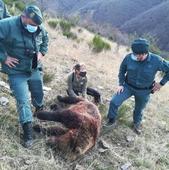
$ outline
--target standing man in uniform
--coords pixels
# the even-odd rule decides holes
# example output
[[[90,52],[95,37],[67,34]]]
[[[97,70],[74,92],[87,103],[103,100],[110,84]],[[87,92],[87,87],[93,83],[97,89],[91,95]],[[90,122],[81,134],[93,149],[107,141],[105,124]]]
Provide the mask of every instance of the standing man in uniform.
[[[163,86],[164,86],[169,79],[169,63],[160,57],[154,54],[149,52],[149,44],[147,40],[143,39],[139,38],[141,39],[136,39],[132,44],[131,48],[132,48],[133,53],[127,55],[122,62],[120,67],[119,76],[119,85],[117,89],[117,92],[113,97],[110,103],[108,114],[108,121],[107,126],[111,126],[115,123],[117,116],[117,112],[120,105],[131,96],[134,96],[135,100],[135,106],[133,114],[134,128],[134,129],[137,134],[140,134],[141,132],[142,113],[150,97],[150,93],[158,91]],[[155,83],[154,80],[157,71],[161,71],[165,73],[165,74],[162,79],[159,83]]]
[[[32,137],[32,114],[31,107],[29,101],[29,90],[31,93],[32,104],[36,109],[36,111],[43,108],[43,89],[42,66],[40,61],[47,52],[48,48],[48,35],[46,31],[42,25],[42,15],[40,10],[37,6],[31,5],[26,7],[21,16],[11,17],[7,19],[0,21],[0,61],[2,64],[2,71],[8,75],[10,87],[15,97],[17,104],[17,108],[19,115],[19,119],[23,129],[24,137],[24,146],[28,148],[31,147],[33,142]]]
[[[4,18],[7,18],[11,16],[9,13],[7,8],[6,7],[6,6],[2,0],[0,0],[0,20]]]

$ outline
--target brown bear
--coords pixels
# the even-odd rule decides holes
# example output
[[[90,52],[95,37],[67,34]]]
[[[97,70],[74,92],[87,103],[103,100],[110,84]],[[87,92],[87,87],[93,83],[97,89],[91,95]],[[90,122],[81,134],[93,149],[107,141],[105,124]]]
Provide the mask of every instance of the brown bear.
[[[41,120],[45,120],[59,122],[63,124],[67,129],[66,129],[62,127],[55,126],[57,127],[42,128],[38,125],[37,125],[33,128],[37,131],[40,131],[49,135],[48,143],[55,146],[61,150],[65,152],[69,152],[69,159],[74,160],[79,156],[83,154],[95,145],[96,141],[97,138],[100,132],[101,122],[101,116],[97,106],[90,102],[81,98],[69,97],[64,97],[58,96],[58,98],[59,102],[63,102],[69,104],[73,104],[68,107],[69,108],[63,109],[58,109],[52,112],[41,111],[36,113],[35,114],[36,117]]]

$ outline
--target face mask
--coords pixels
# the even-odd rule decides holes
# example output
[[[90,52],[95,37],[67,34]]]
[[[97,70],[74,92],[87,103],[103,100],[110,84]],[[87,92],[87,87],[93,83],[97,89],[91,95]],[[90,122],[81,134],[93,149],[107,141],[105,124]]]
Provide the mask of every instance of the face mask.
[[[31,33],[35,33],[37,31],[38,27],[39,26],[33,26],[28,24],[26,27],[27,30]]]
[[[131,54],[131,58],[135,61],[138,61],[136,56],[133,54]]]

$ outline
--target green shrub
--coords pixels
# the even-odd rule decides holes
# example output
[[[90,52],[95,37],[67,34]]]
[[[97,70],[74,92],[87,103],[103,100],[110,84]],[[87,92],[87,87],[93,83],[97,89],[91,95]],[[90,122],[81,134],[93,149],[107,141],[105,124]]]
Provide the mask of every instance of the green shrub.
[[[58,24],[58,21],[56,19],[52,19],[48,21],[48,25],[52,28],[54,29],[54,27],[55,29]]]
[[[10,15],[14,16],[15,14],[15,9],[13,8],[8,8],[8,10],[10,14]]]
[[[8,5],[12,5],[13,3],[13,1],[11,0],[4,0],[4,3]]]
[[[43,80],[44,84],[50,83],[54,78],[54,74],[49,73],[45,72],[44,71]]]
[[[167,166],[169,166],[169,162],[167,156],[164,155],[162,156],[157,160],[159,164]]]
[[[77,39],[77,35],[75,33],[69,32],[63,32],[63,35],[66,36],[66,37],[74,40]]]
[[[144,160],[137,158],[134,163],[136,167],[141,167],[143,170],[143,167],[147,169],[151,169],[152,165],[152,164],[150,160]]]
[[[11,15],[17,15],[21,12],[19,11],[23,11],[25,7],[25,3],[19,0],[4,0],[4,2],[7,6],[8,10]]]
[[[18,1],[16,2],[15,3],[16,8],[20,10],[21,11],[23,11],[25,9],[25,5],[24,2]]]
[[[151,43],[150,46],[150,51],[153,53],[160,55],[161,54],[161,50],[159,48],[156,44]]]
[[[68,21],[62,20],[61,19],[59,23],[61,28],[63,32],[70,32],[71,28],[73,25],[73,24]]]
[[[109,44],[102,39],[99,35],[95,35],[91,43],[91,45],[93,49],[94,52],[100,52],[104,50],[110,50],[111,48],[110,44]]]
[[[25,3],[19,0],[4,0],[4,2],[6,5],[13,6],[15,3],[16,8],[20,10],[21,11],[23,11],[25,7]]]
[[[99,106],[99,110],[103,118],[106,118],[107,117],[107,113],[108,109],[107,105],[103,104],[100,104]]]
[[[118,111],[118,118],[119,122],[120,122],[126,126],[129,127],[127,126],[131,126],[130,117],[131,119],[131,113],[132,107],[131,109],[131,104],[127,103],[123,103],[123,105],[121,105]]]
[[[70,38],[74,40],[77,39],[77,35],[75,33],[71,32],[71,27],[75,26],[74,25],[72,22],[65,20],[60,20],[60,22],[59,22],[63,35],[67,37],[68,38]]]

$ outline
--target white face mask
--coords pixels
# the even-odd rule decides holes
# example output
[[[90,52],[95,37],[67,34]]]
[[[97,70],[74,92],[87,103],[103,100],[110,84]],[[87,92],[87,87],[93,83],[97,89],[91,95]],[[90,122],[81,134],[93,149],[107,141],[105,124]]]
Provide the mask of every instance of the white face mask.
[[[28,24],[27,26],[26,24],[26,29],[31,33],[35,33],[37,31],[38,27],[39,26],[33,26]]]
[[[136,56],[133,54],[131,54],[131,58],[135,61],[138,61]]]

